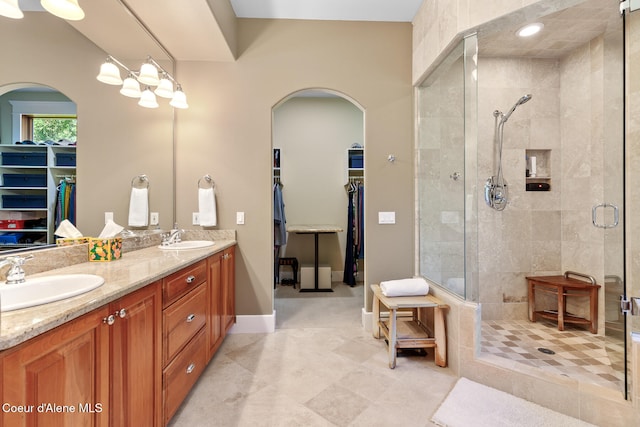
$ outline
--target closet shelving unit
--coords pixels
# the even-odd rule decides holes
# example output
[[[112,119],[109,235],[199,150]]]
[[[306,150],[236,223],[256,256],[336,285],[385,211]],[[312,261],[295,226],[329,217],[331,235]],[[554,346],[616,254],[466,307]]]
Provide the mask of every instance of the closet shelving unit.
[[[54,243],[55,207],[58,185],[62,179],[75,179],[75,163],[76,147],[59,145],[16,145],[2,144],[0,148],[0,181],[0,249],[13,249]],[[21,233],[22,239],[13,240],[14,235],[9,233]],[[25,239],[29,242],[20,242]]]
[[[354,179],[364,180],[364,148],[348,148],[346,155],[346,165],[345,169],[346,173],[346,182],[349,182]]]

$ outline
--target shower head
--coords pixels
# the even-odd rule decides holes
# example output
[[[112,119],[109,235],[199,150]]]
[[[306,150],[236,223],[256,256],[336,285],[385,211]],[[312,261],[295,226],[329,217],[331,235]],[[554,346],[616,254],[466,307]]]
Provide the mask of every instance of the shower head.
[[[527,94],[519,99],[507,114],[502,116],[501,121],[501,123],[505,123],[513,112],[515,111],[517,107],[531,100],[532,96],[531,94]]]

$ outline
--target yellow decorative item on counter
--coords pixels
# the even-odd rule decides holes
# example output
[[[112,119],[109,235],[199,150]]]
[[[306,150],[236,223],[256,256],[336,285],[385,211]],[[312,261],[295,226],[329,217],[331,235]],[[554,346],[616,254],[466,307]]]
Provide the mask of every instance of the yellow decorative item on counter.
[[[118,237],[119,238],[89,238],[89,261],[95,262],[110,261],[120,259],[122,254],[122,238]]]
[[[81,244],[88,243],[89,239],[88,237],[79,237],[77,238],[57,238],[56,241],[57,246],[68,246]]]

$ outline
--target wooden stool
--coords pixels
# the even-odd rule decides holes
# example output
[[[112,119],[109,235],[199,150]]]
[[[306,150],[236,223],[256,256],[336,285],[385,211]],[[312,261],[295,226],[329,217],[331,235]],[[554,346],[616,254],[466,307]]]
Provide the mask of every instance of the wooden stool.
[[[598,291],[601,286],[596,284],[595,279],[591,276],[568,271],[562,276],[532,276],[526,277],[528,284],[528,304],[529,308],[528,313],[530,321],[535,322],[540,317],[557,321],[559,331],[564,331],[565,327],[565,323],[588,325],[591,333],[596,334],[597,330],[598,304]],[[566,298],[573,296],[589,296],[589,319],[576,316],[567,313],[566,308]],[[536,311],[535,304],[536,292],[551,294],[557,297],[557,310],[548,310]],[[578,276],[589,280],[589,282],[568,277],[571,275]]]
[[[379,285],[370,285],[374,293],[373,304],[373,338],[380,338],[381,330],[388,342],[389,368],[394,369],[396,365],[397,348],[435,348],[435,364],[441,367],[447,367],[447,340],[444,313],[448,306],[432,295],[405,297],[386,297],[382,292]],[[418,308],[428,308],[434,310],[434,319],[433,332],[429,330],[417,317]],[[411,310],[412,315],[408,321],[403,318],[398,319],[398,310]],[[380,304],[389,310],[388,318],[380,318]]]
[[[299,266],[297,258],[293,257],[286,257],[282,258],[279,258],[279,266],[291,266],[293,273],[293,281],[285,279],[279,281],[281,285],[293,285],[294,290],[296,288],[296,284],[298,281],[298,268]]]

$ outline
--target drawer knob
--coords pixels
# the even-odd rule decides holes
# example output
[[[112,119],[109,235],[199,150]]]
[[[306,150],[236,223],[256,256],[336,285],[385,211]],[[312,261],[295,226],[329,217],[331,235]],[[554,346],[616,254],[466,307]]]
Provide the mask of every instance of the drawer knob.
[[[195,363],[191,363],[186,369],[186,373],[189,374],[191,374],[195,368]]]
[[[104,318],[103,319],[103,323],[107,324],[108,325],[112,325],[115,323],[116,317],[112,314]]]
[[[121,318],[124,318],[126,315],[126,309],[123,308],[121,309],[114,314],[118,316]]]
[[[193,314],[189,314],[186,318],[186,322],[189,323],[193,321],[195,319],[196,315],[192,313]]]
[[[186,282],[190,284],[194,282],[196,278],[194,275],[191,275],[186,278]]]

